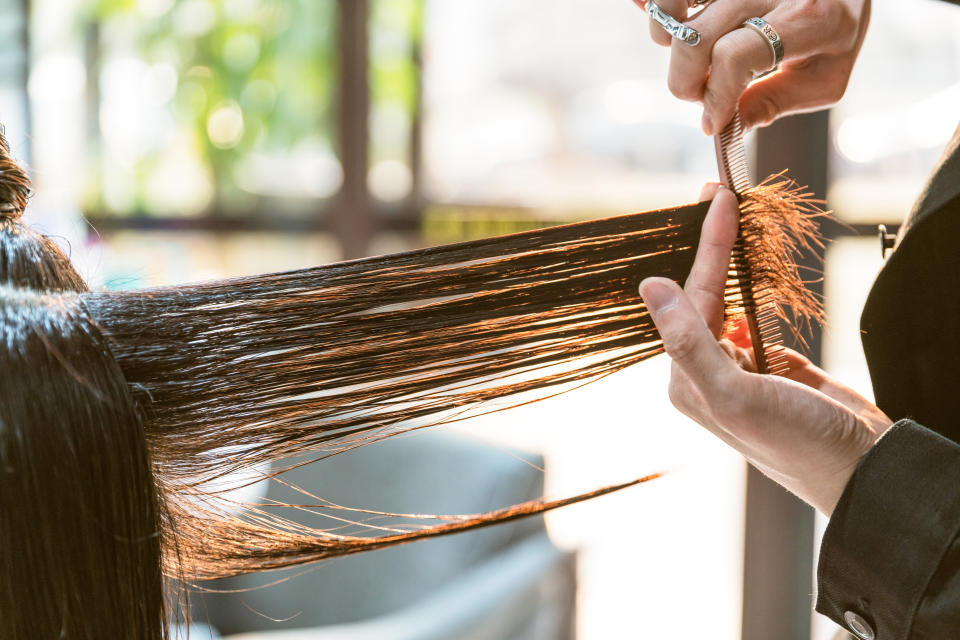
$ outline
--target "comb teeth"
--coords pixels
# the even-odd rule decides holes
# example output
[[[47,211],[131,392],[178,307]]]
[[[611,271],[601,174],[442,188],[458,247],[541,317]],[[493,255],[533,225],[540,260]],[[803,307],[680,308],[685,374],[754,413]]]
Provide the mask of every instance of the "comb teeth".
[[[747,166],[745,149],[743,141],[743,127],[739,113],[735,113],[734,117],[728,124],[715,138],[715,142],[720,179],[726,186],[739,195],[751,187],[751,183]]]
[[[790,368],[782,346],[783,339],[776,308],[767,282],[751,262],[751,246],[758,241],[758,229],[742,218],[740,231],[731,259],[732,274],[740,289],[739,302],[745,313],[753,344],[754,357],[758,373],[783,374]],[[743,127],[739,113],[735,113],[733,118],[715,138],[718,168],[721,181],[739,197],[751,187],[743,138]]]
[[[780,321],[772,292],[761,278],[752,278],[747,275],[751,273],[748,261],[737,261],[735,268],[739,276],[739,283],[741,290],[752,289],[749,294],[744,293],[739,301],[746,316],[753,341],[754,353],[758,372],[781,375],[789,371],[789,364],[783,344],[783,336],[780,326]]]

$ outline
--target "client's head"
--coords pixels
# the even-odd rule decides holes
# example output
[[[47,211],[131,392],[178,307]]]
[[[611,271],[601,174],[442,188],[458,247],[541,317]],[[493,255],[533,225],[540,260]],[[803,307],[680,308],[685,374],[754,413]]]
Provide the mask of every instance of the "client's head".
[[[0,636],[13,640],[45,638],[89,639],[111,637],[155,640],[163,635],[163,606],[158,505],[142,423],[123,377],[99,329],[85,313],[77,293],[86,286],[55,243],[19,223],[30,185],[24,172],[11,161],[8,148],[0,136],[0,378],[3,387],[0,402]]]
[[[115,637],[156,640],[162,634],[162,588],[158,510],[143,429],[127,387],[97,328],[84,314],[75,295],[39,292],[0,284],[0,373],[4,387],[0,415],[0,635],[10,639]]]

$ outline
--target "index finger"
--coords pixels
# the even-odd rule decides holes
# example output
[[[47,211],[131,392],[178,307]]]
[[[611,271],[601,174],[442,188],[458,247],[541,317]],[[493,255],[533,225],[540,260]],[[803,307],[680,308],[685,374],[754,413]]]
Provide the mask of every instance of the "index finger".
[[[731,252],[737,237],[739,226],[739,205],[736,197],[730,189],[720,188],[716,194],[703,224],[700,240],[694,264],[683,288],[694,306],[701,315],[715,338],[720,336],[723,324],[724,292]]]

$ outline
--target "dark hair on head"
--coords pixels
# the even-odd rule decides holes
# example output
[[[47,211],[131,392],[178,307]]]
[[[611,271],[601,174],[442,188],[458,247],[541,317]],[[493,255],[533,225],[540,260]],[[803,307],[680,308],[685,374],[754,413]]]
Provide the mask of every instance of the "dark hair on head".
[[[0,133],[0,371],[3,377],[3,396],[0,405],[0,541],[0,636],[12,640],[44,638],[106,638],[158,639],[164,635],[163,585],[158,497],[141,420],[129,388],[101,332],[82,308],[79,293],[88,289],[61,250],[53,242],[20,222],[31,189],[28,175],[12,160],[7,142]]]
[[[48,294],[0,284],[0,369],[3,373],[3,397],[0,407],[0,515],[0,636],[12,640],[33,640],[39,638],[161,638],[163,627],[163,590],[157,497],[142,425],[129,389],[98,328],[88,319],[76,294]]]
[[[296,524],[282,517],[283,509],[303,506],[244,504],[238,513],[223,502],[209,481],[303,453],[316,460],[403,432],[536,400],[598,379],[663,351],[662,343],[636,289],[643,276],[656,274],[686,280],[708,205],[704,203],[278,274],[135,292],[90,292],[57,245],[20,223],[30,184],[0,138],[0,392],[0,581],[0,636],[17,640],[49,637],[154,640],[164,637],[172,612],[164,604],[164,578],[191,581],[291,566],[506,522],[642,483],[654,475],[562,500],[538,500],[485,514],[429,517],[430,525],[411,527],[401,514],[377,514],[406,521],[378,537],[345,536]],[[780,180],[749,191],[741,209],[754,239],[736,254],[749,260],[753,300],[775,300],[816,318],[817,307],[804,292],[791,257],[819,212],[801,191]],[[728,315],[744,312],[743,274],[733,263],[725,294]],[[321,503],[309,508],[369,514],[373,512]]]

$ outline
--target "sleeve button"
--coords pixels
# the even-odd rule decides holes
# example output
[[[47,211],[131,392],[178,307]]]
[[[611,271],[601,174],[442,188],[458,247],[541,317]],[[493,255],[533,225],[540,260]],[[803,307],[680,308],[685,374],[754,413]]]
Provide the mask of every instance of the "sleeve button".
[[[847,625],[857,638],[861,640],[876,640],[876,636],[873,629],[862,616],[852,611],[846,611],[843,616]]]

